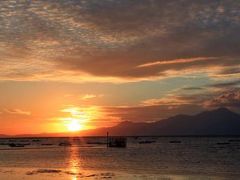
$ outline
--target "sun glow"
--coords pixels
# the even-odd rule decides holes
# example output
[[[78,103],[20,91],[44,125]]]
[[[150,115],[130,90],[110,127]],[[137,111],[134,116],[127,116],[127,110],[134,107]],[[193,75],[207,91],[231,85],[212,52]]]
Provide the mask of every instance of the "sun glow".
[[[67,126],[68,130],[73,132],[78,131],[80,131],[82,129],[82,125],[80,123],[77,119],[74,119],[70,121],[68,125],[67,123]]]
[[[65,115],[57,119],[61,120],[65,128],[65,131],[74,132],[75,132],[92,128],[92,126],[88,125],[92,123],[90,122],[95,119],[99,116],[100,112],[99,113],[99,108],[95,107],[84,107],[86,108],[78,107],[68,107],[60,111]]]

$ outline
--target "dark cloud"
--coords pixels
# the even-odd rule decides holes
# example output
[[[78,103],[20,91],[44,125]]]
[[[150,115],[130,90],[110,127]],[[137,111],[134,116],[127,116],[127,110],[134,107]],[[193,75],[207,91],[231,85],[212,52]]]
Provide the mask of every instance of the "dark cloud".
[[[185,90],[194,91],[197,90],[195,91],[199,90],[203,90],[205,88],[201,87],[186,87],[182,89]]]
[[[218,83],[210,85],[207,86],[209,87],[213,87],[222,89],[227,88],[231,88],[232,86],[232,88],[240,85],[240,80],[236,80],[238,81],[225,82],[223,83]]]
[[[240,65],[240,37],[239,33],[240,27],[240,2],[233,0],[191,1],[187,0],[179,1],[145,0],[103,0],[79,1],[75,0],[51,1],[18,1],[0,1],[0,33],[1,47],[0,51],[5,52],[0,61],[5,62],[2,66],[10,72],[0,76],[8,76],[11,72],[22,71],[24,66],[28,66],[31,73],[38,75],[47,72],[63,71],[82,72],[96,76],[106,77],[135,78],[163,76],[170,70],[187,70],[191,73],[195,69],[203,68],[207,71],[216,66],[225,67]],[[168,61],[177,63],[161,64],[140,68],[137,66],[157,61]],[[201,58],[204,60],[182,63],[178,63],[178,59],[193,59]],[[8,61],[12,63],[16,68],[9,68]]]
[[[209,100],[204,103],[205,106],[208,107],[227,107],[237,109],[239,110],[240,106],[240,90],[239,88],[235,88],[237,89],[234,89],[222,92],[217,96],[212,99]]]
[[[94,12],[87,10],[88,18],[88,22],[92,23],[96,29],[109,35],[116,34],[116,40],[121,41],[122,38],[134,39],[123,43],[120,47],[114,48],[111,50],[105,50],[98,52],[96,56],[87,56],[85,61],[82,61],[78,58],[70,58],[68,61],[62,60],[62,64],[69,69],[82,70],[92,74],[102,76],[135,77],[158,76],[168,70],[173,70],[186,69],[194,67],[202,67],[207,68],[210,66],[239,64],[236,59],[229,59],[228,56],[239,56],[239,36],[238,31],[240,26],[237,20],[240,17],[236,10],[240,8],[239,3],[222,1],[207,1],[197,2],[183,1],[177,2],[155,1],[134,1],[130,3],[129,1],[104,1],[88,7],[94,9]],[[142,64],[155,61],[172,61],[180,58],[203,57],[222,57],[211,60],[188,63],[165,65],[160,65],[152,67],[136,68],[135,67]],[[107,69],[104,67],[112,67]]]

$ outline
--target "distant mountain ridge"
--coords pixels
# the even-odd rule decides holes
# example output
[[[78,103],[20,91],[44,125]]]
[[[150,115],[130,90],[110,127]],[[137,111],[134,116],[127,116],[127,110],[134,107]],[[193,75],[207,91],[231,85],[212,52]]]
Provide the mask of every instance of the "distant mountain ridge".
[[[218,135],[240,135],[240,115],[229,110],[225,108],[220,108],[215,110],[209,111],[205,111],[196,115],[191,116],[189,115],[178,115],[165,119],[151,123],[137,123],[126,121],[122,122],[117,125],[113,127],[96,129],[93,131],[87,131],[83,134],[88,135],[105,135],[107,131],[112,135],[135,136],[187,136],[196,135],[200,136],[213,135],[213,136]]]
[[[220,108],[210,111],[205,111],[195,115],[177,115],[169,118],[154,122],[150,123],[140,122],[142,123],[137,123],[129,121],[124,121],[115,126],[111,127],[103,128],[99,128],[92,130],[86,130],[79,133],[81,134],[73,133],[59,133],[49,134],[27,135],[20,135],[17,137],[30,136],[35,136],[41,137],[46,136],[50,137],[57,136],[105,136],[108,131],[110,135],[121,136],[221,136],[240,135],[240,114],[235,113],[225,108]]]

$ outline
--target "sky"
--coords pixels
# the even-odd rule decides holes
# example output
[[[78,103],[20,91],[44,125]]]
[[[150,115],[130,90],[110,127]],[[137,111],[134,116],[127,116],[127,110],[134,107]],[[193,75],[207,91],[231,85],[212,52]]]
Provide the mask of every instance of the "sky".
[[[29,0],[0,0],[0,134],[23,134],[46,133],[77,131],[94,128],[113,126],[122,121],[145,122],[158,121],[179,114],[195,114],[199,112],[220,107],[226,107],[236,112],[240,112],[240,1],[234,0],[201,0],[197,1],[183,0],[175,1],[153,0]]]

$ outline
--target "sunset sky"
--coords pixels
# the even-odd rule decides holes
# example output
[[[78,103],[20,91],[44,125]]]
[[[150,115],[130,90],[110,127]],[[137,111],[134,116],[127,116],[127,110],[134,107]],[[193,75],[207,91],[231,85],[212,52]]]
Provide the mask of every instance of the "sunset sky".
[[[156,121],[179,114],[192,114],[219,107],[227,107],[232,110],[240,113],[240,0],[203,0],[195,1],[183,0],[179,1],[153,0],[12,0],[0,0],[0,134],[26,134],[76,131],[92,128],[112,126],[122,121],[145,122]]]

